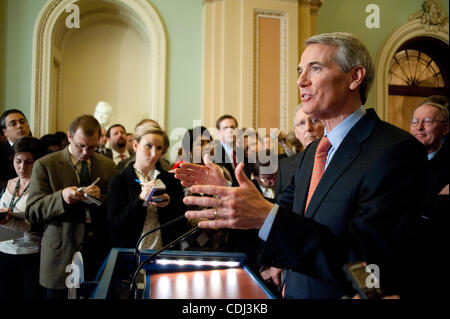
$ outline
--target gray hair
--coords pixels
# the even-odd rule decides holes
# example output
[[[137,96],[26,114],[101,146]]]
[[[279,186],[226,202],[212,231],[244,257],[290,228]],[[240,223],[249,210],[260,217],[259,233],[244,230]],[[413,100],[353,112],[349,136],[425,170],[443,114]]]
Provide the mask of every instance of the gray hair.
[[[428,97],[421,101],[416,109],[421,106],[424,105],[429,105],[434,107],[438,109],[440,114],[440,121],[447,123],[449,122],[449,112],[448,107],[449,103],[447,98],[444,96],[434,95]]]
[[[328,45],[337,47],[336,53],[334,57],[335,61],[343,72],[349,72],[354,66],[362,66],[366,71],[365,76],[360,86],[360,95],[362,104],[366,103],[368,92],[374,79],[375,72],[375,68],[370,55],[367,49],[360,40],[350,33],[338,32],[333,33],[326,33],[313,36],[305,41],[305,46],[316,43]]]

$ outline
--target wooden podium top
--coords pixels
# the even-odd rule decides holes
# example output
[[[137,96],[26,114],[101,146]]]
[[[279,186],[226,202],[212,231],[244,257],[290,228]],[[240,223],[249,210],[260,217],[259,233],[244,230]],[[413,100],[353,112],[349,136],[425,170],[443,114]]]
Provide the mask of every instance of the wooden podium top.
[[[153,299],[269,299],[265,293],[243,268],[229,268],[224,269],[197,271],[169,273],[155,274],[150,274],[150,298]]]

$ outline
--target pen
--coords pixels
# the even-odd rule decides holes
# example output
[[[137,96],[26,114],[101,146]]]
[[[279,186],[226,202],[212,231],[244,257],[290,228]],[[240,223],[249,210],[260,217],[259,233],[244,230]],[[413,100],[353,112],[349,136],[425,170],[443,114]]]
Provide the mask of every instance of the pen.
[[[90,185],[88,186],[94,186],[100,179],[100,177],[97,177],[95,181]],[[76,190],[79,192],[84,191],[85,187],[80,187]]]
[[[100,177],[95,178],[97,179],[89,186],[94,186],[100,179]]]

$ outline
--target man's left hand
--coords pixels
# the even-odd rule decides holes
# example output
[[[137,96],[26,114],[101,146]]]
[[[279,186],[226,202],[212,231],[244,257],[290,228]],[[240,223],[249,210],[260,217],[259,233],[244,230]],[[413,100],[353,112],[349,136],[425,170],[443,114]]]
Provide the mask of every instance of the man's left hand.
[[[255,186],[246,176],[243,170],[244,166],[241,162],[235,169],[235,174],[240,187],[228,187],[205,185],[195,185],[190,188],[192,193],[200,193],[218,196],[218,198],[214,197],[206,197],[188,196],[184,198],[184,203],[188,205],[194,205],[214,208],[199,211],[187,211],[185,215],[187,219],[202,218],[206,218],[210,220],[199,222],[198,226],[202,228],[231,228],[244,229],[261,228],[267,216],[273,207],[273,204],[263,198]]]

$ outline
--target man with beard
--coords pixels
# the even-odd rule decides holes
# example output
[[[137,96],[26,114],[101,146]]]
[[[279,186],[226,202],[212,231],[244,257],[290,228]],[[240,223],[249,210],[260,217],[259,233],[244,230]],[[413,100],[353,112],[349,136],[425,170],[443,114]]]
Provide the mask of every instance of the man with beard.
[[[106,135],[108,139],[110,147],[112,151],[112,158],[116,165],[121,161],[125,159],[130,157],[131,155],[127,148],[126,131],[124,126],[120,124],[113,124],[108,130]]]

